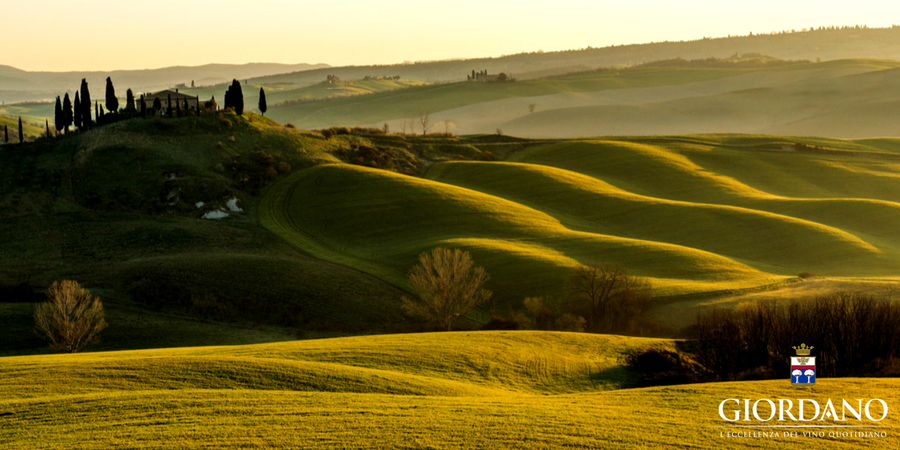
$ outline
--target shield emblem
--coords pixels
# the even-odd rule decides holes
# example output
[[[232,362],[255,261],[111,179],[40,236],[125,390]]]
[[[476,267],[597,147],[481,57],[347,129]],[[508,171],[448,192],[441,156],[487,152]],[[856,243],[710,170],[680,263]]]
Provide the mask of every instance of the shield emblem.
[[[816,374],[815,361],[815,356],[809,356],[811,348],[803,344],[798,347],[794,347],[797,352],[797,356],[791,357],[791,380],[792,384],[811,384],[815,383]]]

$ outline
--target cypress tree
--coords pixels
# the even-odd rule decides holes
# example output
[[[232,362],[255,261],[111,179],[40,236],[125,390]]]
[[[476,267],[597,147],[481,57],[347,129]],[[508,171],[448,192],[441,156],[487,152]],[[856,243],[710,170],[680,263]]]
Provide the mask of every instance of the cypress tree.
[[[8,127],[5,123],[4,125],[4,143],[8,143],[9,141]]]
[[[167,117],[171,117],[173,112],[171,94],[168,94],[167,100],[166,113]]]
[[[47,119],[45,119],[46,134],[47,138],[51,138],[51,134],[49,126],[49,120]]]
[[[161,102],[159,97],[158,96],[154,98],[153,105],[154,113],[157,114],[161,111],[162,107]]]
[[[231,92],[231,86],[229,86],[226,90],[224,97],[224,103],[223,108],[228,109],[226,108],[233,107],[231,100],[232,95]]]
[[[233,82],[231,92],[232,90],[232,102],[235,109],[235,113],[240,116],[244,110],[244,101],[241,84],[238,80],[234,79]]]
[[[258,105],[261,112],[263,116],[264,116],[267,111],[267,105],[265,92],[262,86],[260,89],[259,97],[259,101]]]
[[[82,108],[81,123],[84,129],[90,129],[92,124],[91,115],[91,111],[90,107],[91,99],[88,85],[85,79],[83,79],[81,85],[81,102]]]
[[[62,130],[64,126],[64,115],[62,107],[62,103],[60,98],[61,97],[57,96],[55,105],[54,118],[55,122],[54,124],[55,128],[58,132]]]
[[[19,144],[23,143],[24,139],[22,123],[21,117],[19,117],[18,120],[18,130]]]
[[[141,94],[140,99],[140,112],[142,117],[146,117],[146,103],[145,98],[143,94]]]
[[[116,113],[118,110],[118,100],[115,93],[115,89],[112,82],[110,77],[107,77],[106,82],[106,110],[112,113]]]
[[[82,114],[83,110],[79,95],[80,95],[78,91],[76,91],[74,103],[73,114],[74,124],[80,131],[83,125],[82,120]]]
[[[182,115],[182,111],[181,102],[180,102],[176,99],[175,103],[176,105],[176,115],[177,117],[181,117]]]
[[[63,124],[65,128],[65,132],[67,135],[69,127],[73,124],[73,107],[68,93],[66,93],[63,100]]]
[[[95,120],[99,122],[100,114],[99,106],[99,102],[98,101],[94,101],[95,105],[94,116]]]
[[[132,90],[129,88],[126,92],[126,105],[125,109],[128,114],[134,114],[136,110],[135,101]]]

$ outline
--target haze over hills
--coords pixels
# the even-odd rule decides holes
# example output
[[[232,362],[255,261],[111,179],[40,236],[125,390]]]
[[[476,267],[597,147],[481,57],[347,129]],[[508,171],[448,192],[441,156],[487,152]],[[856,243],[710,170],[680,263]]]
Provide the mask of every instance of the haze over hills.
[[[556,52],[533,52],[487,58],[429,61],[402,64],[334,67],[260,77],[249,81],[255,84],[266,84],[300,82],[320,82],[329,73],[345,79],[356,79],[371,76],[399,75],[405,79],[434,82],[461,81],[473,70],[486,70],[490,73],[504,72],[520,80],[530,79],[607,67],[630,66],[673,58],[698,59],[714,57],[725,58],[735,54],[757,53],[788,60],[829,60],[863,58],[900,60],[900,27],[887,28],[853,28],[723,37],[689,41],[621,45],[599,48],[590,48]]]
[[[180,84],[190,85],[192,80],[198,85],[208,85],[221,83],[236,79],[244,79],[285,72],[307,70],[327,67],[327,64],[297,64],[249,63],[247,64],[210,64],[199,66],[176,66],[156,69],[136,70],[120,70],[105,72],[74,71],[70,72],[33,72],[21,70],[10,66],[0,66],[0,102],[22,101],[52,99],[64,92],[71,92],[78,88],[81,79],[85,78],[91,86],[104,87],[105,77],[111,77],[123,90],[131,87],[135,92],[157,90]]]

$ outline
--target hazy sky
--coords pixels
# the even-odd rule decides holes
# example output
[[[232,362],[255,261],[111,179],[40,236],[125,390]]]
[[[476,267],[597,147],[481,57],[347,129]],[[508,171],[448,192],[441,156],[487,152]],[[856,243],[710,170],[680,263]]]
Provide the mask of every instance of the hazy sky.
[[[821,26],[864,24],[874,28],[900,23],[900,1],[769,1],[737,2],[724,0],[594,1],[552,0],[531,1],[481,0],[424,1],[400,0],[330,0],[308,1],[274,0],[77,0],[30,0],[24,1],[0,0],[5,12],[0,28],[6,40],[0,63],[28,70],[100,70],[153,68],[177,65],[260,62],[351,64],[386,64],[410,61],[500,55],[540,50],[547,51],[668,40],[685,40]]]

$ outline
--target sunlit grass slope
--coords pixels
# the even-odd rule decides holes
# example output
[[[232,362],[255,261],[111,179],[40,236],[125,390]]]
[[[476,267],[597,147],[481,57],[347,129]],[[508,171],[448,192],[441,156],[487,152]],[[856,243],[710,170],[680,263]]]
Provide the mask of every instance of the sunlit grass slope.
[[[213,347],[71,355],[4,358],[0,370],[0,441],[6,449],[59,448],[366,448],[661,448],[665,447],[720,448],[784,448],[786,440],[724,439],[719,433],[737,430],[717,417],[718,404],[725,398],[798,398],[798,390],[785,380],[628,389],[637,376],[620,366],[620,358],[628,349],[674,345],[671,341],[564,333],[528,332],[479,332],[380,336],[233,347]],[[801,395],[824,404],[827,398],[882,398],[891,406],[898,401],[896,380],[823,379]],[[872,441],[796,438],[793,442],[807,448],[864,448]],[[896,446],[899,440],[890,430],[899,424],[895,413],[876,425],[888,429],[888,438],[877,441],[885,448]]]
[[[339,165],[320,166],[298,173],[274,186],[264,195],[259,211],[263,224],[316,257],[358,268],[400,286],[418,254],[436,246],[464,247],[492,275],[490,286],[501,300],[517,304],[525,296],[561,294],[562,279],[579,263],[604,262],[620,263],[633,272],[650,278],[659,296],[739,289],[774,284],[805,271],[828,276],[893,276],[900,271],[900,241],[894,227],[900,220],[900,162],[894,140],[853,141],[741,135],[696,136],[563,141],[538,145],[513,155],[510,162],[441,162],[432,167],[425,180],[369,169]]]
[[[604,230],[570,227],[548,213],[496,196],[451,185],[352,166],[324,165],[303,171],[276,185],[263,197],[259,212],[263,224],[317,257],[358,268],[402,286],[406,272],[416,261],[416,255],[436,246],[460,247],[471,251],[478,264],[484,265],[493,278],[490,284],[500,299],[520,301],[525,296],[557,293],[566,274],[580,262],[619,262],[646,276],[653,277],[662,292],[680,292],[764,284],[776,278],[727,257],[681,245],[614,235]]]

